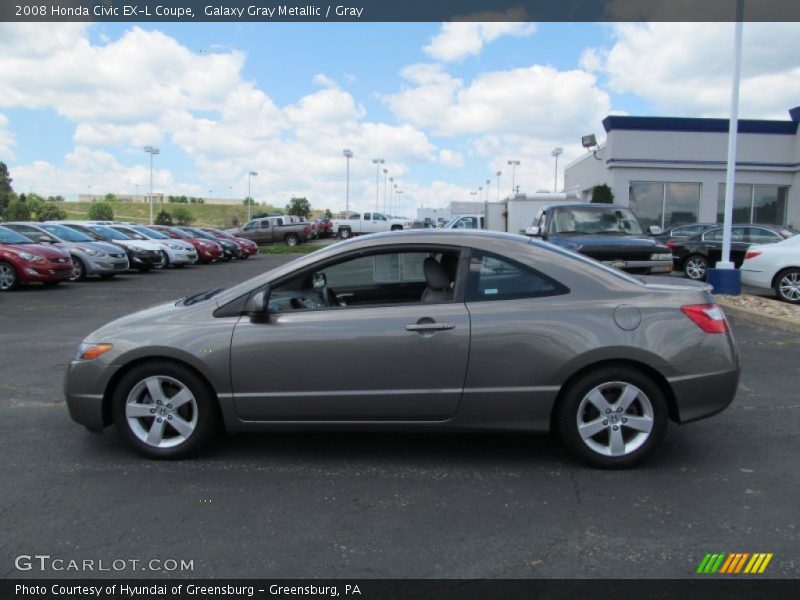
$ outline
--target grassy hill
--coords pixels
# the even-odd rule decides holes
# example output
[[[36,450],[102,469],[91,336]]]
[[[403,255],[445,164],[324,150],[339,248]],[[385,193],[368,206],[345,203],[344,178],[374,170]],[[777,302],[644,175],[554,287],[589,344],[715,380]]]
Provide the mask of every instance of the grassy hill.
[[[247,206],[200,204],[166,204],[154,204],[154,217],[163,209],[170,213],[177,205],[186,208],[194,218],[192,225],[203,226],[223,227],[230,226],[232,218],[236,217],[242,224],[247,218]],[[115,219],[127,221],[147,223],[149,219],[149,206],[145,203],[129,203],[111,202],[114,212]],[[67,218],[77,220],[86,219],[90,203],[86,202],[65,202],[58,205],[67,213]],[[253,212],[263,211],[263,207],[253,207]]]

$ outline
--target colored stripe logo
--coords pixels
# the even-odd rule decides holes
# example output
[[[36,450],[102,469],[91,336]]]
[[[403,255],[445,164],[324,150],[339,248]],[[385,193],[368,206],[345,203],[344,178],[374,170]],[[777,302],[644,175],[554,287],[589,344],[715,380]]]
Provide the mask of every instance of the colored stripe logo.
[[[701,574],[760,574],[764,573],[773,556],[773,553],[707,553],[702,560],[697,568],[696,573]]]

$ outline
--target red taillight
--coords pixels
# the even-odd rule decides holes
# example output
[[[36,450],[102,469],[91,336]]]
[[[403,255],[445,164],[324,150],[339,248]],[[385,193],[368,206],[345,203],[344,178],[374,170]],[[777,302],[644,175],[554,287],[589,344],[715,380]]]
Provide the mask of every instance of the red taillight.
[[[750,259],[755,258],[761,255],[761,252],[759,251],[752,250],[748,250],[745,255],[745,259]]]
[[[304,234],[309,234],[310,230],[310,228],[308,227],[304,227]]]
[[[687,316],[699,327],[706,333],[725,333],[730,331],[727,320],[721,308],[715,304],[703,304],[697,305],[682,306],[681,311]]]
[[[666,241],[666,246],[670,248],[673,248],[677,246],[677,242],[673,241],[668,241],[667,243]]]

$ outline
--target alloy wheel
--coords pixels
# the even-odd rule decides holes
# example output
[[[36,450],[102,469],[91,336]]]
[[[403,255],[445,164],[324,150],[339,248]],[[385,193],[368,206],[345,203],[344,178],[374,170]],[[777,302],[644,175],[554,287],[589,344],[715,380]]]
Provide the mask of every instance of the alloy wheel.
[[[12,289],[16,284],[16,274],[14,271],[12,266],[6,263],[0,264],[0,290],[6,291]]]
[[[186,442],[194,433],[198,420],[198,404],[189,387],[175,378],[163,375],[152,375],[138,382],[131,390],[127,397],[124,410],[130,431],[140,440],[149,446],[156,448],[171,448]]]
[[[599,385],[590,390],[581,400],[577,414],[577,422],[578,432],[584,444],[593,451],[603,456],[620,457],[633,453],[647,441],[654,426],[654,410],[650,399],[638,386],[622,381],[611,381]]]
[[[84,269],[82,261],[79,258],[72,256],[71,259],[73,266],[73,273],[69,280],[72,281],[80,281],[84,276]]]
[[[684,270],[686,274],[690,279],[697,280],[701,280],[705,277],[707,269],[706,261],[700,257],[694,257],[689,259],[686,263]]]
[[[792,303],[800,303],[800,271],[790,271],[782,276],[777,286],[780,297],[785,300]]]

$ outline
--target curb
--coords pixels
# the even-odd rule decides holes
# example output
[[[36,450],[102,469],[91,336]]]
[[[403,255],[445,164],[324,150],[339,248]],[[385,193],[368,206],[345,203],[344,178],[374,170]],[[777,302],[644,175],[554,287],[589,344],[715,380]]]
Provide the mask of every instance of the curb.
[[[780,316],[768,315],[757,311],[744,308],[733,304],[720,297],[716,297],[717,303],[722,307],[727,315],[761,325],[775,328],[794,333],[800,334],[800,322]]]

